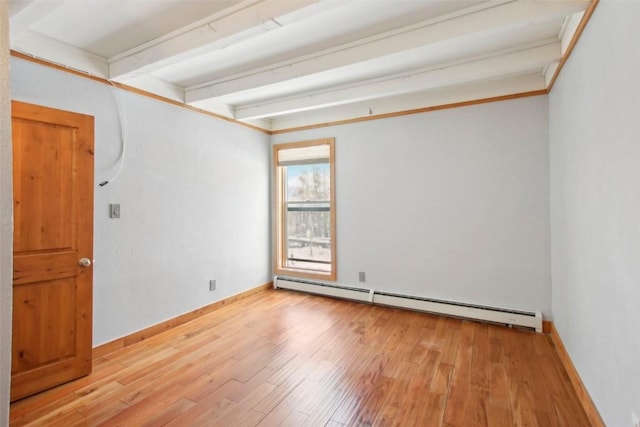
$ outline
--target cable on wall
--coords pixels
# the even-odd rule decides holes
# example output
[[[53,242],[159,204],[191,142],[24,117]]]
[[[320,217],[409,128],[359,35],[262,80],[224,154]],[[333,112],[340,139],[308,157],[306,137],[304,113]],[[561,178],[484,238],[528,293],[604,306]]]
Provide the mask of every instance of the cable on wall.
[[[118,115],[121,133],[121,150],[119,158],[120,162],[118,169],[113,177],[100,183],[99,186],[103,187],[117,179],[123,168],[125,160],[127,133],[126,108],[122,94],[120,90],[115,83],[110,80],[107,80],[114,88],[113,92],[115,93],[114,97],[116,98],[116,107],[118,111]]]

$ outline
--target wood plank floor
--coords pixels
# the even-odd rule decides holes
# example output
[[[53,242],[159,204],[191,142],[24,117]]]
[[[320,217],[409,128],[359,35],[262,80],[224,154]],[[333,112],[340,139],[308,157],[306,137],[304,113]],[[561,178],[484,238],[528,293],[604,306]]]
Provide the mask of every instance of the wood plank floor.
[[[95,360],[92,375],[17,402],[11,405],[10,425],[103,426],[373,426],[589,426],[588,421],[548,336],[502,327],[279,290],[266,290],[161,334]]]

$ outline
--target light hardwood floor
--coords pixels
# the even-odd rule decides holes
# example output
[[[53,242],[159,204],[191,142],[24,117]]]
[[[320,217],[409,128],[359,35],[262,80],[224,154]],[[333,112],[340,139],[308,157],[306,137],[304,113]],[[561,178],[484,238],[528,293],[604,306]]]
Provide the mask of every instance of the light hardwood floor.
[[[266,290],[156,336],[94,360],[92,375],[12,404],[10,416],[11,425],[108,426],[198,426],[202,425],[239,426],[387,426],[589,426],[588,421],[548,336],[484,324],[285,291]]]

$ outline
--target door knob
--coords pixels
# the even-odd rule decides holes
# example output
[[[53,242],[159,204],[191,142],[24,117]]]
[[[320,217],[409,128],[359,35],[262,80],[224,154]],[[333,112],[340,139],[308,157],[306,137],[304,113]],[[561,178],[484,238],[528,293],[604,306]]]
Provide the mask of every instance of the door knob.
[[[80,267],[87,267],[91,266],[92,261],[88,258],[81,258],[78,263]]]

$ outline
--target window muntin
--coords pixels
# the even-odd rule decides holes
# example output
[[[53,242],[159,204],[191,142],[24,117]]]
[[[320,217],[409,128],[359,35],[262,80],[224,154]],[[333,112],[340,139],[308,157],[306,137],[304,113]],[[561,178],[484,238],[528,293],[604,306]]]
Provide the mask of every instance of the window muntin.
[[[276,183],[276,203],[277,209],[276,222],[276,274],[311,277],[335,280],[335,219],[333,181],[333,139],[300,143],[274,145],[274,156]]]

